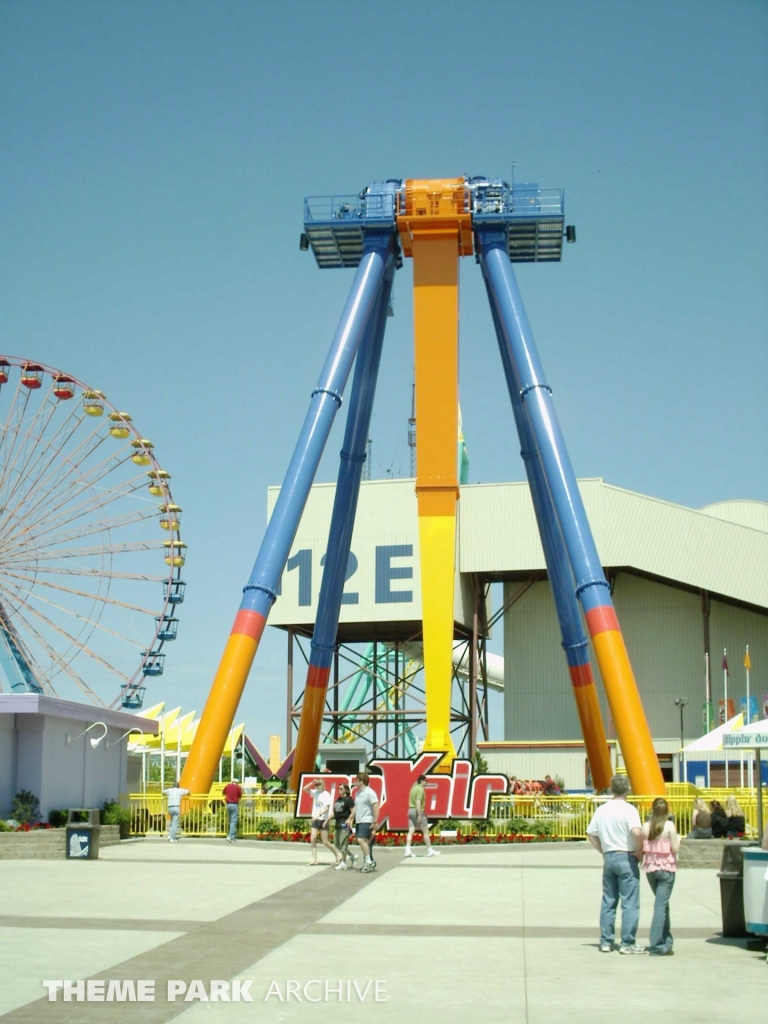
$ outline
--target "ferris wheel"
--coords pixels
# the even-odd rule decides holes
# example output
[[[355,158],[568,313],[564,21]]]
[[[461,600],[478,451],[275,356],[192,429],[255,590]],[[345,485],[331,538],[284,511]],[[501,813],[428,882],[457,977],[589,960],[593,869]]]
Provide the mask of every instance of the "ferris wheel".
[[[164,673],[165,645],[176,639],[185,586],[180,574],[186,558],[186,544],[181,540],[181,509],[172,498],[169,472],[159,465],[152,442],[139,434],[129,414],[114,407],[103,394],[66,373],[37,362],[4,355],[0,359],[0,691],[31,692],[87,701],[105,707],[141,708],[147,681]]]

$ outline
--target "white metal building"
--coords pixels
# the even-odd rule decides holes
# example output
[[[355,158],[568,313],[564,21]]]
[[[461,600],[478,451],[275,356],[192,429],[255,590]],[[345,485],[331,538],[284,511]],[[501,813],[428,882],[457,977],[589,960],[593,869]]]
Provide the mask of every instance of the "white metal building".
[[[748,643],[752,665],[750,684],[761,708],[768,708],[768,505],[753,501],[730,501],[695,510],[612,486],[599,479],[586,479],[579,485],[606,572],[658,753],[669,755],[680,747],[680,714],[674,700],[684,699],[685,740],[700,736],[705,695],[705,650],[710,652],[712,695],[715,706],[723,696],[722,656],[727,647],[730,672],[728,697],[737,705],[745,694],[744,653]],[[578,741],[580,733],[528,486],[524,482],[462,486],[459,507],[458,577],[455,617],[457,633],[470,631],[473,579],[504,583],[504,740],[517,743]],[[347,639],[405,638],[419,629],[420,610],[417,511],[413,479],[363,482],[339,632]],[[335,487],[330,484],[313,487],[269,623],[283,627],[313,624]],[[482,744],[495,766],[507,771],[514,748]],[[571,759],[583,784],[583,754],[571,747]],[[613,733],[608,708],[602,703],[609,738]],[[269,493],[270,512],[279,492],[275,487]]]

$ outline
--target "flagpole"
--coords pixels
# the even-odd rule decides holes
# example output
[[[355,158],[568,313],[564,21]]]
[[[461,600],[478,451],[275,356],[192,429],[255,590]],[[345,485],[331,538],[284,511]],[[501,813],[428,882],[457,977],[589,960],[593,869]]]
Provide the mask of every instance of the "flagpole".
[[[724,722],[728,722],[728,682],[727,684],[728,674],[727,651],[724,647],[723,658],[724,699]],[[728,788],[729,784],[729,762],[727,749],[723,747],[725,758],[725,787]]]
[[[710,732],[712,727],[711,718],[711,687],[710,666],[709,651],[705,652],[705,711],[706,733]]]

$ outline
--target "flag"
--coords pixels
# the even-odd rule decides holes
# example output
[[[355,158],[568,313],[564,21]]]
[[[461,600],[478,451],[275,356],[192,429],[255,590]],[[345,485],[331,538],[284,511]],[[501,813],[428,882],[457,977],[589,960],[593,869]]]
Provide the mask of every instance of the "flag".
[[[744,661],[744,668],[751,671],[751,663],[748,645],[746,649]]]
[[[724,649],[723,659],[722,664],[722,668],[726,675],[730,675],[729,671],[726,650]]]

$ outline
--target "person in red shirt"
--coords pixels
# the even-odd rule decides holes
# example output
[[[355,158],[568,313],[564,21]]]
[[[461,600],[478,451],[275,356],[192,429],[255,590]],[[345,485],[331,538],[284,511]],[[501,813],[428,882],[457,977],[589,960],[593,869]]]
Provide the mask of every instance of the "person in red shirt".
[[[239,805],[243,794],[240,785],[233,781],[224,786],[223,795],[226,802],[226,806],[229,822],[229,830],[226,839],[233,844],[236,840],[237,827],[239,815]]]

